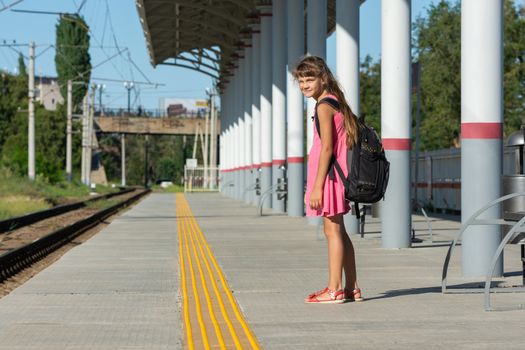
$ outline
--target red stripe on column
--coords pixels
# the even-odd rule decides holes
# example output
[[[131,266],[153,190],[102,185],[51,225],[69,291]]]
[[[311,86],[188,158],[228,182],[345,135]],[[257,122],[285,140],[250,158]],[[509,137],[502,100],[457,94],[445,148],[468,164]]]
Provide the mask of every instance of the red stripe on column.
[[[265,162],[261,163],[261,168],[267,167],[271,167],[272,165],[272,163],[270,162]]]
[[[273,160],[272,163],[274,165],[283,165],[285,164],[285,160]]]
[[[304,157],[289,157],[288,159],[288,163],[304,163]]]
[[[488,122],[486,123],[461,123],[461,138],[470,139],[502,139],[502,123],[496,123]]]
[[[385,150],[410,150],[411,148],[411,139],[407,138],[383,138],[382,140],[382,144]]]

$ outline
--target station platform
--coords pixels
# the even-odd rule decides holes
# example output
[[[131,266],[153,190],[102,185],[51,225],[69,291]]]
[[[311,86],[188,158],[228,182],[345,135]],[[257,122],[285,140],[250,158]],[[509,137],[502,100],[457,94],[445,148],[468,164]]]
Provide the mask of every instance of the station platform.
[[[515,305],[525,304],[525,294],[495,294],[492,299],[503,311],[484,312],[482,294],[441,294],[441,271],[448,244],[460,227],[457,221],[432,218],[433,240],[427,234],[425,220],[419,216],[413,217],[417,237],[424,241],[406,249],[381,249],[379,220],[367,218],[364,238],[351,235],[356,252],[358,280],[366,301],[332,305],[309,305],[302,302],[308,293],[324,288],[327,278],[326,243],[322,233],[303,218],[290,218],[283,214],[258,215],[257,209],[217,194],[172,195],[154,193],[116,219],[107,227],[88,241],[72,249],[54,264],[0,300],[0,349],[184,349],[188,346],[186,321],[191,324],[195,335],[205,331],[207,321],[184,311],[188,303],[199,305],[204,311],[207,302],[223,301],[224,308],[214,307],[217,323],[207,328],[210,341],[209,348],[312,349],[523,349],[525,310],[516,310]],[[505,252],[505,283],[518,283],[522,279],[519,246],[509,245]],[[460,252],[455,252],[449,273],[449,286],[470,283],[460,276]],[[254,338],[231,340],[225,336],[221,346],[211,344],[215,334],[227,324],[230,334],[245,333]],[[242,316],[231,316],[231,328],[225,315],[235,313],[236,304]],[[206,348],[206,342],[195,341],[195,348]],[[205,288],[198,288],[199,277]],[[229,303],[228,291],[235,300]]]

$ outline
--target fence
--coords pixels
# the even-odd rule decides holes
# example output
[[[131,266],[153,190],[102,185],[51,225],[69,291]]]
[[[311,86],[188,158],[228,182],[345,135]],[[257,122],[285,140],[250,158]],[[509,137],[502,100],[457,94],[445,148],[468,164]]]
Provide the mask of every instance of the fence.
[[[417,201],[428,206],[434,210],[454,213],[459,214],[461,207],[461,148],[422,152],[419,153],[417,179],[415,179],[415,167],[416,163],[415,156],[412,156],[412,177],[412,197],[414,197],[414,186],[417,187]],[[517,150],[509,148],[504,148],[503,157],[503,175],[516,174],[517,172],[515,159]]]
[[[184,192],[215,192],[219,190],[219,173],[217,167],[189,167],[185,166],[184,171]]]

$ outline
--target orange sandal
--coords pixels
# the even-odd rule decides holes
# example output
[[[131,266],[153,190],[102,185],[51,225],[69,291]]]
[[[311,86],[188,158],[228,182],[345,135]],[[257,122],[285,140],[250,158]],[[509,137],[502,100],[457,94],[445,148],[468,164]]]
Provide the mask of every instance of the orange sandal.
[[[345,301],[352,302],[354,301],[359,302],[364,301],[364,299],[361,295],[361,290],[358,288],[356,288],[352,290],[345,288],[344,291],[344,297]]]
[[[334,304],[339,304],[345,302],[345,293],[343,289],[337,290],[339,291],[332,290],[327,287],[320,291],[312,293],[305,299],[305,303],[313,303]],[[319,299],[319,296],[323,294],[328,294],[329,298],[327,299]],[[338,297],[343,296],[340,298]]]

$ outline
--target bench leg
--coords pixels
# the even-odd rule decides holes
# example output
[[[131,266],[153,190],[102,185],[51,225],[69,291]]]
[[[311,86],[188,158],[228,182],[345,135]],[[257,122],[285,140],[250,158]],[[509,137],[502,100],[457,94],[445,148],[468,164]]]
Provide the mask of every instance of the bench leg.
[[[522,282],[525,287],[525,244],[521,244],[521,252],[522,270]]]

